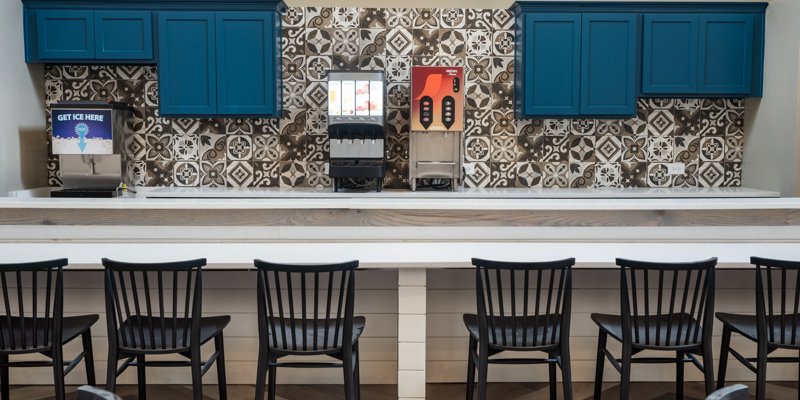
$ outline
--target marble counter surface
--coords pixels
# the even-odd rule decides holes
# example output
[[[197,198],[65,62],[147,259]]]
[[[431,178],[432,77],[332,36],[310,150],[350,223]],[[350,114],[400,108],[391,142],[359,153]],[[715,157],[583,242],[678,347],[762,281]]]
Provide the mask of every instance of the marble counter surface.
[[[780,198],[778,193],[746,188],[703,189],[698,188],[650,189],[495,189],[447,191],[385,191],[380,193],[351,191],[335,193],[329,190],[305,189],[145,188],[122,198],[108,199],[56,199],[44,197],[46,190],[13,192],[12,197],[0,198],[0,209],[175,209],[241,210],[254,209],[351,209],[446,210],[725,210],[748,209],[800,209],[800,198]]]

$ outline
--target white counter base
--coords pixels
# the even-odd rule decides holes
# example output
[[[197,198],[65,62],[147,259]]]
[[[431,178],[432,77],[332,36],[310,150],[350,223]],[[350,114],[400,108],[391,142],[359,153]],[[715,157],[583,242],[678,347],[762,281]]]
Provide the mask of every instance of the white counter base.
[[[470,270],[470,257],[520,261],[533,261],[576,257],[577,263],[572,336],[575,381],[592,381],[596,330],[587,316],[592,312],[619,312],[614,258],[683,261],[720,257],[718,311],[747,312],[753,304],[749,278],[749,256],[800,259],[800,199],[760,197],[706,198],[558,198],[498,197],[434,198],[347,196],[324,194],[317,197],[112,199],[0,199],[0,249],[7,263],[68,256],[72,275],[86,281],[71,282],[66,295],[72,312],[103,312],[99,258],[108,257],[127,261],[152,262],[206,257],[209,262],[206,313],[232,313],[236,327],[225,337],[232,342],[228,359],[231,383],[252,383],[255,377],[252,349],[257,343],[255,325],[255,298],[248,275],[255,257],[285,263],[331,262],[359,259],[366,271],[361,272],[357,310],[369,318],[362,359],[363,383],[397,383],[400,399],[425,399],[425,382],[456,382],[464,379],[466,364],[465,334],[459,315],[475,307]],[[489,375],[493,381],[546,380],[546,369],[496,367]],[[281,383],[338,383],[342,377],[335,373],[294,374],[288,371],[278,375]],[[647,366],[636,371],[634,380],[672,380],[670,370]],[[150,377],[153,383],[179,383],[187,381],[183,373],[171,371]],[[796,366],[770,370],[770,379],[795,379]],[[15,382],[30,383],[50,379],[38,373],[11,376]],[[748,379],[747,371],[731,363],[731,380]],[[98,349],[103,349],[103,326],[94,329]],[[687,381],[701,378],[687,369]],[[619,379],[609,368],[606,380]]]

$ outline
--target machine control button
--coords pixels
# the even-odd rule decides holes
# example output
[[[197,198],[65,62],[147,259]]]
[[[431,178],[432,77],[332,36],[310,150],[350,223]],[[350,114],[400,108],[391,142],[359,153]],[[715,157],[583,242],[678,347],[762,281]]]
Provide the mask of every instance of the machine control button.
[[[420,99],[420,110],[421,108],[420,117],[420,121],[424,128],[427,129],[432,125],[433,111],[433,99],[429,96],[425,96]]]
[[[454,112],[455,114],[455,99],[451,96],[445,96],[442,101],[442,121],[447,129],[450,129],[455,123]]]

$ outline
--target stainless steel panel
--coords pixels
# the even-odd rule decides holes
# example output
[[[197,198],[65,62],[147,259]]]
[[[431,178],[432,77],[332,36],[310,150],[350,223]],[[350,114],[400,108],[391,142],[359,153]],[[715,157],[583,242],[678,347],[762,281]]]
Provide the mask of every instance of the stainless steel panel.
[[[123,180],[122,169],[123,171],[123,161],[121,155],[60,155],[60,162],[61,175],[64,188],[94,188],[117,187]]]
[[[463,177],[463,133],[459,132],[412,132],[410,136],[410,154],[409,179],[412,190],[416,190],[416,179],[423,178],[448,178],[453,179],[452,189],[457,189]]]
[[[330,154],[331,158],[384,158],[384,139],[379,139],[377,140],[330,140]]]

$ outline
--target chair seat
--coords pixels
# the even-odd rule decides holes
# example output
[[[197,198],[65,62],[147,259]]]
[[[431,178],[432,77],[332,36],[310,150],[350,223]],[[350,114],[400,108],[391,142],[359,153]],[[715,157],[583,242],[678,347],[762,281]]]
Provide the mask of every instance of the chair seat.
[[[2,343],[0,352],[37,352],[43,349],[49,348],[49,346],[42,346],[45,342],[45,321],[41,318],[36,319],[37,326],[35,333],[33,325],[34,319],[30,317],[21,318],[19,317],[11,317],[10,320],[4,316],[0,316],[0,336],[2,339]],[[62,317],[62,327],[61,344],[66,343],[72,340],[88,330],[91,326],[99,320],[99,315],[94,314],[68,317]],[[9,321],[12,327],[14,339],[12,344],[10,333],[8,329]],[[25,328],[24,332],[25,340],[25,346],[23,349],[22,332],[23,319]],[[48,332],[52,332],[52,319],[50,322],[51,326]],[[34,346],[34,336],[36,336],[36,346]]]
[[[797,320],[797,332],[800,333],[800,315],[777,315],[772,318],[772,333],[775,341],[769,341],[770,344],[795,346],[800,345],[800,337],[793,332],[793,320]],[[756,315],[748,315],[724,313],[717,313],[716,316],[723,324],[731,328],[732,330],[753,341],[758,341],[757,324],[757,319]],[[794,336],[795,340],[791,340]],[[783,336],[780,335],[783,331]]]
[[[271,349],[286,351],[295,351],[299,353],[314,352],[322,352],[329,353],[341,350],[342,346],[342,338],[338,337],[338,343],[334,343],[334,336],[337,323],[335,319],[330,319],[326,328],[326,320],[322,319],[316,320],[316,331],[313,319],[306,320],[305,331],[301,319],[294,319],[294,329],[292,329],[292,319],[268,318],[267,325],[271,331],[273,325],[277,333],[274,340],[270,337],[269,342]],[[351,337],[353,343],[357,342],[365,329],[366,319],[362,316],[354,316],[353,321],[353,331]],[[344,327],[344,321],[339,321],[340,334]],[[303,338],[304,336],[307,350],[303,350]],[[296,343],[296,351],[293,345],[293,336]],[[281,328],[282,326],[286,337],[286,343]],[[315,339],[317,350],[313,350]],[[327,344],[325,341],[327,329]]]
[[[662,349],[693,347],[700,346],[702,342],[702,330],[697,334],[696,341],[693,334],[699,323],[688,314],[666,314],[658,316],[632,318],[631,328],[638,330],[638,341],[637,335],[633,334],[632,341],[633,345],[641,348],[654,349]],[[590,317],[602,330],[615,339],[621,342],[623,333],[622,322],[622,316],[616,315],[593,313]],[[682,326],[679,333],[678,329],[679,321]]]
[[[560,342],[560,317],[556,315],[543,316],[513,317],[495,317],[491,318],[494,329],[494,336],[489,330],[489,342],[491,347],[502,349],[537,348],[557,346]],[[463,321],[471,336],[476,340],[480,340],[479,321],[477,314],[463,314]],[[516,344],[512,341],[516,334]],[[526,338],[524,347],[523,338]],[[503,342],[504,336],[506,340]]]
[[[164,326],[162,339],[162,319],[157,317],[134,316],[120,324],[118,332],[120,349],[141,352],[166,352],[184,350],[191,345],[190,335],[186,330],[192,322],[188,319],[177,317],[174,330],[173,327],[172,318],[165,318],[163,322]],[[221,333],[226,326],[231,322],[231,316],[200,317],[200,345],[204,344]],[[173,343],[173,332],[178,342]],[[134,333],[132,342],[130,332]],[[185,334],[186,340],[184,345],[183,339]],[[140,327],[143,333],[139,335]]]

